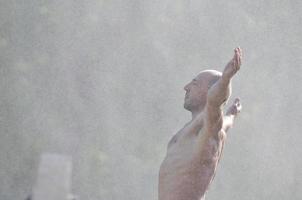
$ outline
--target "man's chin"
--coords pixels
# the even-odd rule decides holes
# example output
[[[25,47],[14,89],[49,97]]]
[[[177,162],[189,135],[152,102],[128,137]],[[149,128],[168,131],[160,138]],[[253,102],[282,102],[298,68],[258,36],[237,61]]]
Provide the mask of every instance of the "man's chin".
[[[185,110],[191,111],[190,106],[188,106],[188,105],[184,103],[183,107],[184,107]]]

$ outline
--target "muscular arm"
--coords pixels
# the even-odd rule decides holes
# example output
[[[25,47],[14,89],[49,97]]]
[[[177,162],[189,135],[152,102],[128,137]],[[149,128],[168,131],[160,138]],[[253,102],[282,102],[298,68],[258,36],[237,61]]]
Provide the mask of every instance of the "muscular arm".
[[[208,93],[208,97],[207,102],[204,113],[205,113],[204,118],[204,125],[202,131],[198,136],[198,154],[202,162],[207,165],[214,170],[220,156],[223,145],[225,134],[224,130],[222,129],[223,125],[223,118],[222,105],[226,100],[228,96],[228,90],[230,82],[230,79],[226,79],[222,76],[215,84]]]
[[[222,107],[229,95],[230,91],[230,83],[232,78],[240,68],[241,60],[241,52],[240,48],[236,48],[234,57],[226,66],[224,70],[222,75],[216,83],[209,89],[207,97],[207,101],[204,112],[204,124],[202,132],[199,136],[198,148],[201,155],[200,156],[206,160],[211,159],[219,154],[221,149],[222,143],[221,143],[225,135],[225,131],[223,128],[223,116]]]
[[[206,132],[212,133],[216,133],[222,128],[223,118],[222,108],[223,104],[227,99],[229,95],[230,91],[229,91],[231,79],[232,78],[227,76],[223,73],[222,77],[212,86],[208,92],[207,101],[205,108],[205,122],[204,127]]]

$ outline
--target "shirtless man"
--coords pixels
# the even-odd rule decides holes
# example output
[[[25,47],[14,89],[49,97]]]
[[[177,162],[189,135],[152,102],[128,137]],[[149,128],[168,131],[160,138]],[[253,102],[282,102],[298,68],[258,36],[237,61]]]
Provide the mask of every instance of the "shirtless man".
[[[193,80],[184,87],[186,93],[184,103],[184,108],[188,110],[192,113],[192,120],[185,125],[182,129],[175,134],[168,144],[167,154],[161,165],[159,173],[159,200],[204,200],[206,191],[214,177],[218,162],[219,162],[226,138],[226,133],[233,124],[235,118],[241,109],[240,99],[236,98],[233,104],[227,110],[225,116],[222,110],[231,93],[231,79],[239,71],[241,63],[242,53],[240,48],[234,49],[234,56],[224,69],[223,73],[213,70],[208,70],[200,72]]]

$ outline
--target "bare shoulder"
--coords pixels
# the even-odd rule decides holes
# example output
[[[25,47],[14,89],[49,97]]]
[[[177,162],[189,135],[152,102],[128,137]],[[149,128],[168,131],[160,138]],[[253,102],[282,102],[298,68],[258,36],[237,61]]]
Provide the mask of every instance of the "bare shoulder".
[[[216,122],[219,123],[219,124],[215,125],[215,127],[209,128],[204,128],[200,131],[199,136],[202,139],[206,139],[206,138],[210,139],[214,139],[218,141],[223,140],[226,138],[226,133],[222,126],[220,124],[220,123],[221,122]],[[221,123],[221,124],[223,124],[223,120]]]

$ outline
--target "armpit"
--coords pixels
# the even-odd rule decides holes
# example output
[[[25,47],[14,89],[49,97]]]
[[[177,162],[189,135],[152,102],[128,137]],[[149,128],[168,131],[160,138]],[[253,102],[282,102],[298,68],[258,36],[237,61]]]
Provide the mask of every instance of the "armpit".
[[[219,131],[215,137],[213,136],[212,136],[205,138],[204,139],[203,145],[199,147],[199,157],[204,164],[211,165],[218,162],[218,161],[220,157],[223,146],[223,145],[225,138],[225,134],[223,131]]]

